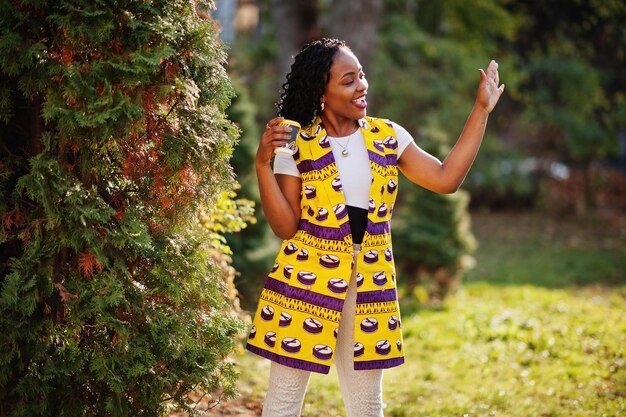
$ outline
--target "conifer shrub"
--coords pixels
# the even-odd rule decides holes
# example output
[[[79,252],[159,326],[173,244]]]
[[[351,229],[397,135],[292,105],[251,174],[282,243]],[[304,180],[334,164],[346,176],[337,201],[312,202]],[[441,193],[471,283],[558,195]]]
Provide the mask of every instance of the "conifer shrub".
[[[228,285],[215,261],[215,233],[202,226],[197,216],[201,207],[210,207],[234,184],[228,161],[239,132],[224,116],[233,91],[224,67],[226,58],[213,22],[197,17],[193,0],[138,1],[19,0],[0,2],[0,416],[98,416],[163,415],[170,406],[192,411],[185,394],[193,390],[233,395],[235,374],[228,358],[243,323],[234,315]]]
[[[438,305],[453,288],[459,284],[460,280],[475,262],[471,255],[475,248],[476,242],[470,228],[470,216],[468,210],[469,194],[461,190],[453,194],[437,194],[415,186],[402,178],[401,184],[405,190],[410,187],[415,188],[406,194],[403,202],[394,214],[394,253],[399,276],[399,285],[405,292],[417,297],[418,301],[425,304]]]

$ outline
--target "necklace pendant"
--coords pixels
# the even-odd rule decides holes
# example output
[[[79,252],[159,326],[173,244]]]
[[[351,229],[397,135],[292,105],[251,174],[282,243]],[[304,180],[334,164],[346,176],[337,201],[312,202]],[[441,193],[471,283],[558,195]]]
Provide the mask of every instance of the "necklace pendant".
[[[348,156],[348,152],[345,148],[341,153],[343,157],[347,157]]]

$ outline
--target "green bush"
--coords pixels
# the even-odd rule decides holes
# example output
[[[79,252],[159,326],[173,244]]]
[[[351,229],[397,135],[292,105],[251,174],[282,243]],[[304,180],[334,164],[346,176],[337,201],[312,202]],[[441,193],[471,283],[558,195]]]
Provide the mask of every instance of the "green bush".
[[[437,194],[420,188],[407,193],[402,203],[394,213],[393,237],[395,250],[396,265],[399,270],[399,286],[416,296],[421,303],[436,303],[441,301],[473,264],[472,252],[476,245],[474,237],[470,229],[470,218],[467,208],[469,201],[469,193],[460,190],[454,194]],[[415,185],[405,184],[404,189]]]
[[[170,406],[189,410],[185,396],[191,391],[234,393],[235,374],[228,358],[242,324],[235,316],[222,270],[214,261],[215,235],[201,226],[197,214],[200,207],[211,206],[234,184],[228,162],[238,131],[224,116],[233,91],[223,65],[226,58],[212,22],[199,19],[192,2],[179,0],[94,2],[73,0],[27,2],[1,2],[0,11],[0,307],[0,414],[4,416],[94,416],[163,415]]]

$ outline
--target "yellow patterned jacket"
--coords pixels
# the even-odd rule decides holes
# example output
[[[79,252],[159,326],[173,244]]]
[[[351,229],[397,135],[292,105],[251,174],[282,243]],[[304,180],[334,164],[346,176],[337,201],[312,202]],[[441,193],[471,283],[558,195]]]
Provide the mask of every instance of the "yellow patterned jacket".
[[[336,337],[342,309],[353,268],[353,244],[341,182],[327,134],[319,118],[303,130],[296,142],[295,158],[302,182],[301,205],[302,213],[297,232],[292,238],[284,241],[273,268],[267,277],[247,343],[247,350],[287,366],[322,373],[328,373],[336,345]],[[398,178],[397,163],[397,139],[391,123],[382,119],[367,117],[358,121],[366,143],[372,172],[368,220],[361,251],[357,254],[357,298],[355,327],[354,366],[356,370],[389,368],[402,364],[404,360],[396,286],[396,278],[391,245],[390,222],[397,191]]]

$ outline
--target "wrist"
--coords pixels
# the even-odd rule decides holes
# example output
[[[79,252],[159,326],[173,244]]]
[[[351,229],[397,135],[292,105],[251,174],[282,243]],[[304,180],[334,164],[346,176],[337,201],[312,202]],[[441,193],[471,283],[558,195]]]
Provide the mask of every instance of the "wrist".
[[[475,102],[473,109],[473,111],[479,112],[481,114],[487,117],[489,116],[490,112],[485,106],[477,102]]]
[[[264,161],[258,161],[260,160],[255,161],[255,164],[257,172],[265,170],[270,170],[271,172],[271,158],[270,160]]]

